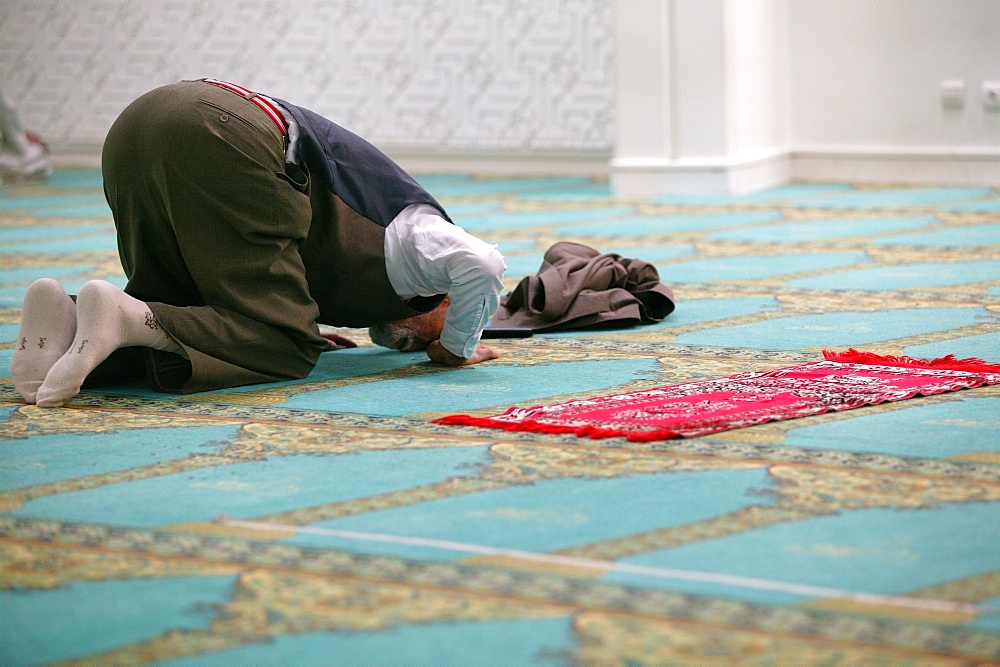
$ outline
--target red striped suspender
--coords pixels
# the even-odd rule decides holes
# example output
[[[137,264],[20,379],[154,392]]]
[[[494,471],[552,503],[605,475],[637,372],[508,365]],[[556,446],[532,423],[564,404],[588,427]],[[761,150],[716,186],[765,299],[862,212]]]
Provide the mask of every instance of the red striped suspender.
[[[253,103],[266,113],[279,128],[283,136],[287,135],[287,125],[283,116],[274,103],[243,87],[232,83],[210,78],[206,78],[201,81],[224,88],[243,97]]]

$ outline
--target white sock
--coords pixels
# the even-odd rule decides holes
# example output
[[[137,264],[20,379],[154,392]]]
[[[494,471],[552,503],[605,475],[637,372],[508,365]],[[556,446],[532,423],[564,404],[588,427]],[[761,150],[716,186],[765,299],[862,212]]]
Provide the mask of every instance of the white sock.
[[[182,348],[169,337],[159,326],[147,304],[132,297],[107,281],[95,280],[82,286],[77,296],[77,325],[76,334],[70,347],[52,367],[38,391],[36,398],[37,405],[44,407],[60,406],[78,393],[83,382],[90,373],[116,349],[132,346],[149,347],[170,352],[180,352]]]
[[[32,282],[25,294],[19,331],[11,364],[11,374],[15,388],[29,405],[35,403],[37,392],[51,368],[69,348],[75,335],[77,319],[76,306],[57,281],[49,277]]]

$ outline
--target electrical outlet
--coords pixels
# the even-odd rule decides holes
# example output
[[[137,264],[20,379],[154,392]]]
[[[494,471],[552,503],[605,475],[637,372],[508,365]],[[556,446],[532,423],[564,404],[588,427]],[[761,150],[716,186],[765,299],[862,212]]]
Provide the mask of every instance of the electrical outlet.
[[[1000,111],[1000,81],[985,81],[982,86],[983,100],[984,108],[993,111]]]
[[[941,97],[942,107],[946,109],[960,110],[964,108],[965,104],[966,90],[966,85],[965,80],[955,79],[945,80],[941,82]]]

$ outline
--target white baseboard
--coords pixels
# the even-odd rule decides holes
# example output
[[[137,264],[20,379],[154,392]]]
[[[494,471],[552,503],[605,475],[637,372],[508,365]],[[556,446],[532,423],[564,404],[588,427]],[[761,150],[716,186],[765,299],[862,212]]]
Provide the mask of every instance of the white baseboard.
[[[933,147],[901,148],[897,146],[848,147],[814,147],[775,151],[769,154],[740,158],[698,159],[615,159],[611,161],[612,189],[618,196],[648,196],[673,193],[678,194],[740,195],[796,181],[916,185],[967,186],[1000,186],[1000,147],[957,149]]]
[[[614,158],[610,165],[612,189],[617,196],[638,197],[666,194],[727,195],[740,195],[788,183],[792,178],[788,150],[775,150],[752,155],[732,158]]]
[[[846,147],[797,147],[791,156],[792,172],[795,180],[810,181],[957,186],[1000,186],[1000,145],[992,148],[964,148],[960,149],[933,147],[902,148],[894,146]]]
[[[539,177],[548,176],[579,176],[607,179],[609,174],[610,150],[541,150],[537,151],[492,149],[474,150],[469,149],[441,151],[399,147],[381,147],[383,151],[407,171],[415,174],[454,173],[504,177],[515,176]]]
[[[416,174],[449,173],[504,177],[515,176],[539,177],[546,176],[578,176],[608,179],[611,154],[609,150],[541,150],[537,151],[484,149],[484,150],[438,151],[433,149],[406,147],[379,147],[408,172]],[[52,158],[55,168],[100,168],[102,145],[84,144],[65,144],[52,147]]]
[[[1000,186],[1000,147],[955,149],[933,147],[913,148],[893,146],[848,147],[826,146],[804,146],[745,157],[713,159],[612,158],[608,151],[500,151],[496,150],[441,152],[410,148],[390,148],[385,151],[406,169],[416,174],[439,173],[469,173],[484,176],[579,176],[611,179],[613,190],[617,196],[632,197],[652,196],[669,193],[741,195],[794,181],[959,186]],[[52,158],[55,168],[100,168],[101,145],[72,144],[52,146]]]
[[[100,168],[101,164],[102,144],[88,144],[76,143],[74,144],[60,144],[50,145],[50,154],[53,166],[57,169],[89,169]]]

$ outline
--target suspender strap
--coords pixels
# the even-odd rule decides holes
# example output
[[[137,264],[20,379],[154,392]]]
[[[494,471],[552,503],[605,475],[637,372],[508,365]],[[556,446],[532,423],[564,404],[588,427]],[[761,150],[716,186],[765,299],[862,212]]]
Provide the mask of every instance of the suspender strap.
[[[280,130],[283,136],[287,136],[287,123],[274,102],[269,99],[238,85],[232,83],[210,78],[204,78],[203,82],[221,87],[243,97],[257,106],[266,113]]]

